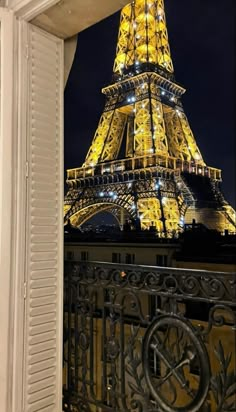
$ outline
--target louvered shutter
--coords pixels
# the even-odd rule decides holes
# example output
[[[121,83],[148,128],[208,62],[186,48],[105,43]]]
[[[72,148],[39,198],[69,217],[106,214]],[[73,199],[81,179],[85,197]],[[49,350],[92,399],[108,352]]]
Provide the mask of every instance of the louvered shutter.
[[[63,73],[63,42],[59,39],[46,33],[34,26],[28,24],[25,26],[27,42],[26,48],[28,56],[26,65],[28,88],[28,104],[27,121],[28,126],[27,141],[28,175],[27,182],[26,237],[25,298],[24,379],[24,412],[61,412],[62,386],[61,380],[62,372],[62,318],[63,260],[63,163],[62,159],[63,147],[62,131]]]

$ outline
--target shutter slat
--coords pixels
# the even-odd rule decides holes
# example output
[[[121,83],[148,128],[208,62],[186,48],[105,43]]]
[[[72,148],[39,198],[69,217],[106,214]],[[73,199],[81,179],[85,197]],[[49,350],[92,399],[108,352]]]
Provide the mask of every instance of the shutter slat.
[[[34,166],[32,169],[32,177],[37,179],[42,179],[43,181],[45,180],[45,176],[48,176],[49,179],[56,179],[57,177],[57,172],[56,170],[51,168],[51,169],[47,167],[48,168],[36,167]],[[34,205],[35,199],[32,200],[32,205]],[[36,207],[38,204],[39,203],[36,203]],[[40,201],[42,200],[40,199],[39,199]]]
[[[48,406],[43,407],[40,403],[40,409],[31,409],[31,408],[30,406],[29,412],[40,412],[38,411],[43,412],[58,412],[54,403],[52,403]],[[50,403],[48,402],[47,402],[48,404]]]
[[[46,243],[40,242],[42,243],[37,243],[32,246],[31,248],[32,252],[40,252],[53,251],[57,249],[57,244],[53,242],[49,243],[44,242]],[[54,240],[55,242],[55,239]]]
[[[30,349],[29,354],[33,355],[44,351],[52,348],[56,349],[56,343],[55,338],[54,340],[50,340],[46,342],[38,344],[32,345],[30,345]],[[29,382],[32,381],[33,381],[30,377]]]
[[[52,226],[56,224],[57,220],[56,217],[32,217],[31,221],[32,225],[43,225],[41,226],[48,225],[52,225]]]
[[[53,156],[55,152],[55,147],[50,148],[45,146],[45,143],[43,147],[42,148],[43,139],[40,143],[39,138],[38,141],[34,141],[34,148],[32,153],[37,155],[42,156],[46,158]]]
[[[32,394],[37,391],[39,391],[45,388],[47,388],[53,386],[54,381],[54,377],[49,377],[51,378],[44,379],[44,380],[34,384],[35,385],[32,385],[30,390],[29,393]]]
[[[50,322],[56,319],[56,312],[51,312],[53,313],[44,314],[40,316],[33,316],[31,321],[30,324],[31,327],[38,326],[38,325]],[[47,296],[49,295],[45,295],[43,296]]]
[[[45,67],[46,66],[42,65],[42,61],[41,60],[41,65],[39,64],[36,65],[34,69],[34,76],[37,77],[41,78],[42,74],[43,76],[45,71]],[[55,71],[53,71],[53,67],[50,66],[50,69],[47,70],[47,80],[55,81]]]
[[[44,148],[47,148],[54,151],[57,150],[57,146],[56,142],[52,142],[47,138],[50,136],[46,135],[44,139],[44,136],[42,136],[42,132],[41,131],[41,136],[38,135],[36,130],[32,138],[33,145],[41,147],[43,141]]]
[[[37,102],[37,98],[41,97],[45,99],[46,98],[48,102],[53,101],[55,102],[55,100],[57,97],[57,93],[55,90],[51,89],[46,89],[43,87],[38,86],[40,85],[35,84],[34,90],[32,90],[32,96]]]
[[[32,274],[31,279],[40,279],[44,277],[55,277],[57,274],[57,272],[55,268],[54,269],[48,270],[44,270],[32,271]]]
[[[61,344],[62,300],[61,296],[62,284],[62,264],[61,249],[62,235],[62,215],[63,195],[60,188],[62,176],[62,163],[61,159],[62,147],[61,107],[62,101],[62,72],[61,68],[63,64],[62,51],[62,41],[27,23],[29,50],[28,69],[28,82],[30,101],[28,117],[28,166],[29,170],[28,185],[28,197],[27,214],[29,231],[27,235],[27,257],[26,280],[27,287],[26,302],[25,355],[25,377],[24,412],[57,412],[61,410],[61,379],[62,371]]]
[[[57,331],[50,331],[46,333],[42,333],[37,335],[33,335],[29,342],[32,345],[48,341],[55,338],[56,332]],[[45,369],[49,367],[49,366],[53,366],[55,362],[55,359],[54,359],[49,362],[48,360],[45,366],[46,367],[41,369]],[[37,364],[34,369],[40,370],[41,365],[42,367],[42,362],[41,362]],[[32,370],[32,368],[29,368],[29,372],[31,373],[35,373]]]
[[[35,164],[35,167],[45,167],[50,166],[48,167],[52,166],[52,161],[51,159],[43,158],[39,156],[33,154],[32,156],[33,164],[34,162],[33,167]]]
[[[31,289],[30,296],[33,298],[37,298],[42,296],[42,297],[51,295],[56,294],[56,288],[54,287],[44,287],[46,288],[42,288]],[[34,318],[34,320],[36,319],[38,318]],[[32,286],[30,287],[32,288]]]
[[[54,304],[55,302],[55,297],[53,296],[48,296],[46,297],[40,298],[38,299],[36,298],[31,301],[31,306],[32,308],[41,306],[49,304]]]
[[[56,54],[53,49],[52,49],[49,47],[43,47],[40,45],[38,45],[37,49],[35,49],[33,54],[31,55],[33,66],[36,62],[38,63],[39,62],[44,65],[47,65],[47,62],[49,62],[56,68],[55,66]]]
[[[40,411],[45,412],[46,408],[50,407],[48,406],[50,405],[51,406],[51,410],[50,408],[48,410],[52,412],[55,409],[52,409],[52,407],[54,407],[54,401],[55,395],[53,396],[54,395],[50,396],[37,402],[36,402],[29,406],[29,412],[38,412]]]
[[[46,398],[50,396],[52,391],[53,386],[52,385],[46,388],[42,388],[42,389],[31,393],[31,402],[35,402]]]
[[[55,202],[51,201],[53,200],[49,201],[48,199],[40,199],[38,200],[34,199],[31,204],[32,204],[32,207],[47,208],[53,208],[55,206]]]
[[[56,231],[54,226],[42,226],[40,227],[36,227],[32,228],[32,235],[45,234],[45,235],[49,234],[53,234],[52,233],[56,235]]]
[[[55,194],[47,191],[45,190],[37,190],[37,191],[32,189],[32,192],[34,196],[34,202],[35,200],[39,200],[46,199],[51,200],[55,199]],[[32,203],[33,205],[33,200]],[[33,228],[32,229],[33,231]]]
[[[42,31],[37,31],[37,29],[35,28],[33,28],[31,34],[31,39],[36,41],[32,42],[33,44],[32,51],[38,50],[42,50],[43,54],[44,52],[46,53],[47,49],[50,53],[50,56],[52,53],[56,53],[55,45],[54,40],[50,40],[49,36],[44,34]],[[37,48],[36,46],[37,43]]]
[[[53,320],[56,312],[56,308],[55,305],[51,304],[52,305],[41,306],[34,309],[30,311],[30,315],[36,319],[41,316],[51,315],[51,317]],[[31,336],[36,335],[40,333],[47,332],[51,330],[53,330],[53,326],[52,322],[48,316],[48,322],[45,322],[45,316],[43,319],[43,323],[39,323],[38,325],[34,325],[34,327],[31,331]]]
[[[38,208],[33,207],[32,210],[32,216],[36,216],[34,217],[41,216],[55,216],[57,213],[57,209],[55,208]]]
[[[37,130],[41,129],[42,130],[42,134],[46,133],[50,134],[55,133],[55,131],[52,123],[48,122],[48,123],[47,127],[45,124],[45,120],[42,115],[39,117],[32,120],[32,130],[36,129]],[[56,136],[55,137],[56,139]]]
[[[57,177],[56,173],[54,174],[51,173],[48,177],[48,178],[46,181],[47,176],[46,174],[38,173],[32,173],[32,176],[34,180],[38,183],[43,183],[47,182],[51,184],[53,184],[53,183]]]
[[[55,375],[55,365],[54,367],[50,367],[45,369],[41,371],[36,372],[31,374],[31,376],[29,380],[29,382],[33,384],[34,383],[38,382],[45,378],[47,378],[46,379]]]
[[[32,354],[29,358],[29,365],[31,365],[39,363],[43,360],[45,360],[49,359],[54,358],[55,354],[54,350],[52,349],[50,349],[50,350],[42,352],[41,354],[33,355]]]
[[[31,288],[36,288],[36,289],[49,286],[56,286],[57,279],[56,278],[56,277],[46,277],[48,278],[37,280],[35,280],[31,282]]]
[[[33,145],[32,152],[34,155],[46,158],[46,159],[48,158],[52,159],[52,154],[55,153],[55,150],[50,150],[42,146],[42,143],[41,144],[41,146]]]
[[[51,80],[50,82],[50,78],[45,77],[44,79],[39,78],[38,76],[32,75],[32,80],[33,82],[37,82],[38,87],[42,88],[43,90],[46,87],[50,88],[52,85]]]

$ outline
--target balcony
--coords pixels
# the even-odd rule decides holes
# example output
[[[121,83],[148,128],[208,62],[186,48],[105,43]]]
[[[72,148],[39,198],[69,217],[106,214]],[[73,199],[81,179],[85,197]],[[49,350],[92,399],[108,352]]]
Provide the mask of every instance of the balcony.
[[[186,172],[198,175],[205,176],[217,181],[221,181],[221,171],[222,170],[202,165],[202,163],[185,161],[169,156],[154,154],[132,158],[122,159],[98,164],[94,166],[94,165],[67,170],[67,183],[96,176],[100,176],[117,173],[123,174],[128,172],[132,172],[142,170],[149,170],[154,172],[158,169],[159,170],[166,169],[169,173],[173,172],[177,173]]]
[[[65,262],[64,322],[64,393],[63,410],[77,412],[132,412],[153,412],[157,411],[176,412],[232,412],[236,410],[236,359],[235,355],[236,335],[236,273],[228,273],[94,262]]]

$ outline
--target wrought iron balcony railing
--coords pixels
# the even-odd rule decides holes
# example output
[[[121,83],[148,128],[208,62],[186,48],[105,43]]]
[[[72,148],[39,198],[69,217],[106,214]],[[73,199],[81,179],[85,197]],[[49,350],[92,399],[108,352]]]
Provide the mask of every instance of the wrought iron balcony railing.
[[[65,262],[64,322],[64,411],[87,412],[99,411],[122,412],[208,412],[232,412],[236,410],[236,274],[215,272],[93,262]]]

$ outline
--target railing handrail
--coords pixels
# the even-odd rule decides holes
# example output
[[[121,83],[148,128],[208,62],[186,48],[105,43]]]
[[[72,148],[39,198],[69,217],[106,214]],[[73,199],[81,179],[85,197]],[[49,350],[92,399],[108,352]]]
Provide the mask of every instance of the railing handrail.
[[[81,261],[68,261],[71,263],[65,262],[70,267],[68,277],[65,269],[65,280],[70,279],[78,284],[95,285],[99,288],[103,288],[105,282],[108,287],[118,287],[124,290],[134,290],[142,292],[155,294],[157,296],[165,296],[171,298],[183,300],[191,300],[197,302],[202,302],[223,304],[236,308],[236,273],[228,272],[219,272],[193,269],[174,268],[116,263]],[[102,272],[106,276],[104,281]],[[74,270],[71,271],[72,266]]]
[[[228,272],[214,271],[198,269],[178,268],[158,266],[156,265],[142,265],[123,263],[118,263],[99,261],[90,261],[70,260],[65,259],[66,264],[67,263],[87,265],[91,264],[93,265],[97,265],[114,268],[115,267],[131,269],[138,269],[140,272],[140,269],[149,270],[149,271],[153,269],[161,272],[161,273],[184,274],[182,273],[201,275],[205,274],[207,275],[224,276],[231,277],[236,280],[236,272]]]

